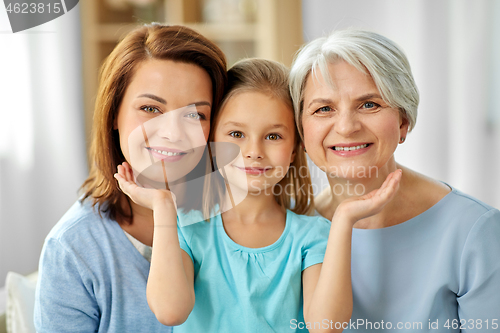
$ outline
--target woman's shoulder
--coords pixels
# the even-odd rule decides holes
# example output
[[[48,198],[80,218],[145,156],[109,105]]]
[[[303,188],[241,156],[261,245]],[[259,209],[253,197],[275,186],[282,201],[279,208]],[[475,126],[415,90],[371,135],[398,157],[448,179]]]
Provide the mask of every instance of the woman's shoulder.
[[[62,242],[67,241],[76,237],[81,238],[85,238],[85,235],[101,233],[100,229],[103,227],[103,223],[107,220],[104,213],[99,214],[99,207],[93,207],[91,203],[87,200],[83,201],[77,200],[60,219],[48,234],[47,239],[55,239]]]

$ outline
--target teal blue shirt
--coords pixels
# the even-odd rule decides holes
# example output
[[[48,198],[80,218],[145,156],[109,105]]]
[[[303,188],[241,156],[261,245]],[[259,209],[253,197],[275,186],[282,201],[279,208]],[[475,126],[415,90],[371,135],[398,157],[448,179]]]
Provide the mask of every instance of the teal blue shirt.
[[[298,215],[288,210],[286,216],[286,223],[283,233],[275,243],[262,248],[250,248],[239,245],[229,238],[224,229],[220,215],[211,218],[210,222],[200,222],[179,227],[179,239],[181,248],[189,254],[194,263],[194,285],[196,301],[193,310],[185,323],[174,328],[175,333],[188,332],[231,333],[297,332],[295,322],[302,321],[302,293],[301,274],[303,270],[315,264],[322,263],[326,248],[329,232],[330,222],[323,218]]]

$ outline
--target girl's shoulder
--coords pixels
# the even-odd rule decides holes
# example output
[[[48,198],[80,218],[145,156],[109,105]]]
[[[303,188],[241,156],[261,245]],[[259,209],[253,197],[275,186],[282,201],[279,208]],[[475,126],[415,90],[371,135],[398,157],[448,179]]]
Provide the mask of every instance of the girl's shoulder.
[[[326,235],[328,235],[331,223],[330,221],[323,217],[318,215],[312,216],[297,214],[290,210],[287,210],[287,220],[290,224],[291,230],[296,233],[315,233],[324,234],[326,231]]]

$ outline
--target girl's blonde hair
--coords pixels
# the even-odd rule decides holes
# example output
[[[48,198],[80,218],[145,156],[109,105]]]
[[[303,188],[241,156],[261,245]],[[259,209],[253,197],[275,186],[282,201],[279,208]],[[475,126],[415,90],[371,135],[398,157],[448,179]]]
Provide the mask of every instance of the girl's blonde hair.
[[[245,92],[259,92],[280,100],[290,107],[291,116],[293,116],[293,106],[288,85],[289,71],[283,64],[269,60],[252,58],[239,61],[228,71],[228,86],[226,94],[221,103],[221,111],[232,97]],[[305,153],[302,147],[302,143],[296,123],[295,130],[295,142],[294,146],[295,158],[284,178],[276,186],[280,186],[280,194],[275,194],[275,199],[282,208],[289,209],[298,214],[311,214],[314,209],[314,203],[312,185]],[[204,213],[206,218],[217,202],[225,192],[225,185],[221,176],[215,182],[212,177],[207,177],[204,205]],[[215,130],[211,130],[208,142],[213,142]],[[214,126],[217,126],[220,111],[213,121]],[[217,169],[212,162],[212,171]]]

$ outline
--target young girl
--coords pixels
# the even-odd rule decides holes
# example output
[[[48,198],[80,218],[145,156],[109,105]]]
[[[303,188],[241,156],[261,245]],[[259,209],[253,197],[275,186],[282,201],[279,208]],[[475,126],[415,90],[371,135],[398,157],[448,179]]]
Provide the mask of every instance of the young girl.
[[[361,198],[350,200],[338,208],[331,224],[322,218],[299,215],[310,212],[312,204],[311,191],[305,156],[298,136],[288,89],[288,72],[283,65],[268,60],[250,59],[237,63],[229,72],[229,89],[214,124],[209,141],[234,143],[240,147],[243,158],[223,167],[224,181],[231,186],[221,207],[211,207],[223,213],[206,221],[176,228],[175,201],[168,191],[141,188],[135,185],[128,165],[119,166],[116,177],[123,191],[136,202],[153,209],[155,227],[152,261],[147,290],[148,303],[159,321],[167,325],[177,325],[175,332],[275,332],[298,331],[303,329],[331,331],[342,328],[340,324],[349,320],[353,308],[350,284],[350,239],[354,222],[379,210],[395,193],[401,173],[391,174],[380,189]],[[246,198],[233,208],[230,199],[237,191],[248,192]],[[296,202],[291,210],[291,198]]]

